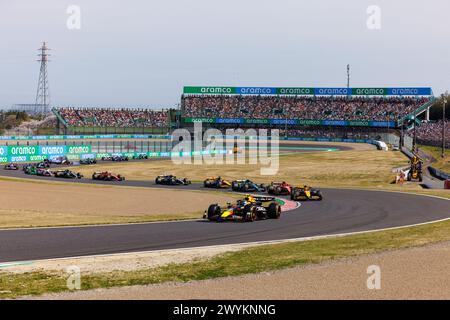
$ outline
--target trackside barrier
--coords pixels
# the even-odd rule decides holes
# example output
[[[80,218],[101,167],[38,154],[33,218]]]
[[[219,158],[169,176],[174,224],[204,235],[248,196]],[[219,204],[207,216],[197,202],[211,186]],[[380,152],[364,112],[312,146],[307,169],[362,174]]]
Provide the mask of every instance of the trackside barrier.
[[[78,161],[82,159],[100,159],[104,157],[119,156],[125,156],[130,158],[134,158],[143,155],[147,156],[149,158],[165,158],[173,156],[192,156],[199,155],[222,154],[226,154],[228,150],[209,150],[185,152],[123,152],[111,153],[107,152],[103,153],[92,153],[92,145],[72,145],[68,146],[62,145],[56,146],[0,146],[0,163],[21,163],[42,161],[46,159],[51,159],[62,156],[66,156],[70,161]]]
[[[376,144],[376,141],[372,139],[354,139],[334,138],[312,138],[292,137],[286,137],[288,138],[283,138],[283,140],[302,141],[308,141],[329,142],[339,142],[358,143],[363,143]]]
[[[92,139],[171,139],[171,135],[160,135],[138,134],[101,134],[99,135],[47,135],[25,136],[0,136],[0,140],[14,141],[27,140],[69,140]]]
[[[105,139],[161,139],[172,140],[172,135],[158,135],[136,134],[108,134],[106,135],[49,135],[27,136],[0,136],[0,140],[12,141],[31,140],[65,140],[100,139],[98,140]],[[355,139],[333,138],[316,138],[294,137],[281,137],[280,135],[279,140],[307,141],[339,142],[364,143],[375,144],[373,139]],[[257,139],[261,139],[261,137],[253,136],[247,136],[238,136],[239,139],[248,139],[252,140]],[[237,137],[235,136],[229,136],[225,135],[224,139],[232,139]],[[271,140],[271,136],[267,136],[267,140]]]
[[[431,175],[441,180],[450,180],[450,174],[447,173],[443,171],[430,166],[428,169]]]
[[[45,145],[41,146],[35,145],[33,146],[0,146],[0,163],[17,162],[31,162],[42,161],[45,159],[50,159],[61,156],[66,156],[69,158],[78,158],[81,154],[92,153],[92,149],[91,145],[59,145],[49,146]]]

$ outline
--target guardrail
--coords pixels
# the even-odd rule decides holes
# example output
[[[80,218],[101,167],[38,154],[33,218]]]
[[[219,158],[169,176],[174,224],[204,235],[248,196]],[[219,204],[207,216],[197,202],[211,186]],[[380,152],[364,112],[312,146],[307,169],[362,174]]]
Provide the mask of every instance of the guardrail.
[[[449,180],[450,178],[450,174],[443,171],[430,166],[429,165],[428,169],[431,175],[441,180]]]

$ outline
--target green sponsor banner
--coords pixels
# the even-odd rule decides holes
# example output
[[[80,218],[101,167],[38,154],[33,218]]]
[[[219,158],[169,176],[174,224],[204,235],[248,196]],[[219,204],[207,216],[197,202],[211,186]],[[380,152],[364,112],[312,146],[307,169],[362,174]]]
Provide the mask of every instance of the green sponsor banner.
[[[297,124],[302,125],[321,125],[322,123],[322,121],[320,120],[308,120],[300,119],[296,121],[299,123]]]
[[[201,122],[208,123],[214,123],[217,121],[213,118],[195,118],[187,117],[189,118],[184,118],[184,122],[187,123]]]
[[[234,87],[211,86],[196,86],[190,87],[192,86],[186,86],[188,87],[184,87],[183,92],[185,94],[236,94],[237,92],[236,88]]]
[[[70,155],[74,154],[78,155],[83,154],[92,153],[92,149],[91,145],[75,145],[71,146],[67,146],[67,154]]]
[[[245,119],[245,123],[248,124],[269,124],[269,119]]]
[[[123,155],[129,158],[133,158],[134,156],[138,156],[140,154],[145,154],[147,153],[142,153],[130,152],[127,152],[123,153]]]
[[[109,153],[97,153],[96,156],[97,159],[101,159],[103,157],[108,157],[112,155]]]
[[[279,87],[281,88],[276,88],[276,94],[279,95],[315,95],[314,88],[310,88],[292,87]]]
[[[388,89],[386,88],[352,88],[352,95],[361,95],[380,96],[387,95],[388,93]]]
[[[149,152],[148,155],[150,157],[159,157],[160,155],[160,153],[158,152]]]
[[[68,154],[66,155],[68,159],[72,161],[76,161],[80,160],[80,155],[74,154]]]
[[[8,146],[8,155],[11,156],[25,156],[38,155],[39,153],[39,146]]]

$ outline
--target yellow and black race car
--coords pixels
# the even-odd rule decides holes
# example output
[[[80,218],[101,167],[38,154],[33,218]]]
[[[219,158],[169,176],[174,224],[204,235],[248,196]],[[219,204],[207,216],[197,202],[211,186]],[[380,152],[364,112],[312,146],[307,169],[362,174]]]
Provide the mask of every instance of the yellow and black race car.
[[[231,185],[232,184],[228,181],[223,179],[219,176],[220,177],[211,177],[204,180],[204,187],[209,188],[229,188]]]
[[[222,208],[217,204],[211,204],[203,217],[208,220],[220,222],[225,221],[231,221],[252,222],[257,220],[274,219],[278,219],[281,214],[281,208],[280,204],[276,202],[274,197],[259,196],[253,197],[255,196],[246,195],[243,200],[239,200],[234,204],[229,203],[226,208]]]
[[[305,185],[303,186],[294,187],[291,194],[291,200],[297,201],[301,201],[312,200],[321,201],[323,197],[321,192],[319,189],[315,189]]]

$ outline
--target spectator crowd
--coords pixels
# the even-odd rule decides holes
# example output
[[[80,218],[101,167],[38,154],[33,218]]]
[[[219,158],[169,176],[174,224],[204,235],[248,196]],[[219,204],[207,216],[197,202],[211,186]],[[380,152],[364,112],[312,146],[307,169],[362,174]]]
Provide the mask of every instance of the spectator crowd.
[[[158,111],[146,109],[118,109],[96,108],[60,108],[56,110],[59,114],[69,126],[78,127],[122,127],[168,127],[169,119],[168,111]]]
[[[183,112],[185,117],[226,118],[286,119],[335,120],[394,121],[409,114],[427,102],[429,98],[401,97],[332,97],[282,96],[260,96],[220,95],[187,95],[182,97]]]
[[[426,145],[441,146],[442,144],[442,131],[444,122],[441,120],[437,121],[424,122],[421,125],[416,127],[416,137],[418,142]],[[445,120],[445,134],[446,146],[450,149],[450,120]],[[407,133],[411,136],[413,136],[413,131],[411,130]]]

